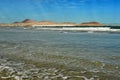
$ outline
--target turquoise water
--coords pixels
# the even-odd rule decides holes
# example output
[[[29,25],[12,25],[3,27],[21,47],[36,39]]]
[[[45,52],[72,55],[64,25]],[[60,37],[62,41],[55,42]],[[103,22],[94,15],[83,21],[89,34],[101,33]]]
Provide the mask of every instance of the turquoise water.
[[[74,71],[76,72],[74,77],[72,73],[72,75],[73,79],[66,79],[67,80],[116,80],[120,79],[119,74],[120,76],[120,34],[118,33],[112,33],[106,32],[102,33],[95,32],[91,33],[87,32],[66,31],[62,31],[40,30],[28,28],[18,28],[20,27],[13,28],[5,27],[7,28],[1,27],[0,30],[0,53],[1,59],[0,64],[11,68],[13,69],[15,68],[18,72],[19,70],[17,69],[21,66],[22,68],[21,73],[24,67],[25,70],[27,71],[23,65],[12,67],[16,64],[25,64],[28,68],[28,65],[32,65],[31,67],[34,65],[36,69],[40,69],[44,67],[45,69],[52,68],[52,70],[62,69],[69,73],[69,71]],[[63,74],[62,78],[65,80],[63,76],[65,76],[69,77],[70,75],[66,73],[65,75],[61,70],[60,74]],[[79,72],[80,79],[75,79],[73,78],[77,75],[78,76],[77,72]],[[41,63],[46,63],[48,64],[41,65]],[[61,65],[66,67],[58,67],[61,66]],[[43,79],[39,79],[37,80],[41,80]],[[12,63],[14,62],[15,64]],[[57,80],[59,79],[54,79]]]

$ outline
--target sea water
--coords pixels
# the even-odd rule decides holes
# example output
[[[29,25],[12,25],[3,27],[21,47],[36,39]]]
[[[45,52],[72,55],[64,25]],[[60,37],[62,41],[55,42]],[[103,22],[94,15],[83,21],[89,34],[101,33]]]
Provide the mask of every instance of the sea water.
[[[36,28],[32,28],[28,27],[29,28],[19,27],[0,27],[0,79],[17,80],[119,80],[120,78],[120,35],[119,33],[101,32],[95,32],[89,33],[91,32],[70,31],[64,31],[44,30],[37,30]]]

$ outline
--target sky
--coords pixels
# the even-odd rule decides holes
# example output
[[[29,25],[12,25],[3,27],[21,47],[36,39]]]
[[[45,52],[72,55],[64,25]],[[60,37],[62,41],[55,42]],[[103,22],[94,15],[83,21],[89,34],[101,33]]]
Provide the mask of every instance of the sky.
[[[0,23],[11,23],[17,21],[21,21],[25,19],[30,19],[38,21],[47,20],[47,21],[62,22],[73,22],[77,23],[86,22],[95,21],[103,23],[120,23],[120,0],[0,0]]]

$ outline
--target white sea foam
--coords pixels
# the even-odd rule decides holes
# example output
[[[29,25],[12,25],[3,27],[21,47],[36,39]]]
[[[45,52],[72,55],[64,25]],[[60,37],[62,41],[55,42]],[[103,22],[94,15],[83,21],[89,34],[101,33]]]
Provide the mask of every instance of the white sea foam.
[[[72,30],[79,31],[90,31],[88,32],[97,31],[107,31],[120,32],[120,29],[112,29],[109,27],[83,27],[85,28],[81,27],[72,27],[68,28],[70,27],[66,28],[68,27],[56,28],[45,28],[41,27],[43,28],[38,28],[36,29],[49,30],[61,30],[74,31]]]

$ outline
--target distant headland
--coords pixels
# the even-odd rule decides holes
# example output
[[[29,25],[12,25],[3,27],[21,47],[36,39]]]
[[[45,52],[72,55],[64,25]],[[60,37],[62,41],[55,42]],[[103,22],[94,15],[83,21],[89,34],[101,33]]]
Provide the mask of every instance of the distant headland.
[[[9,24],[5,23],[0,23],[0,26],[13,26],[17,27],[18,26],[22,27],[35,26],[43,26],[41,27],[48,26],[57,26],[55,27],[60,26],[108,26],[108,25],[97,22],[84,22],[79,24],[71,22],[66,22],[58,23],[51,21],[37,21],[29,19],[25,19],[25,20],[19,22],[17,21]]]

